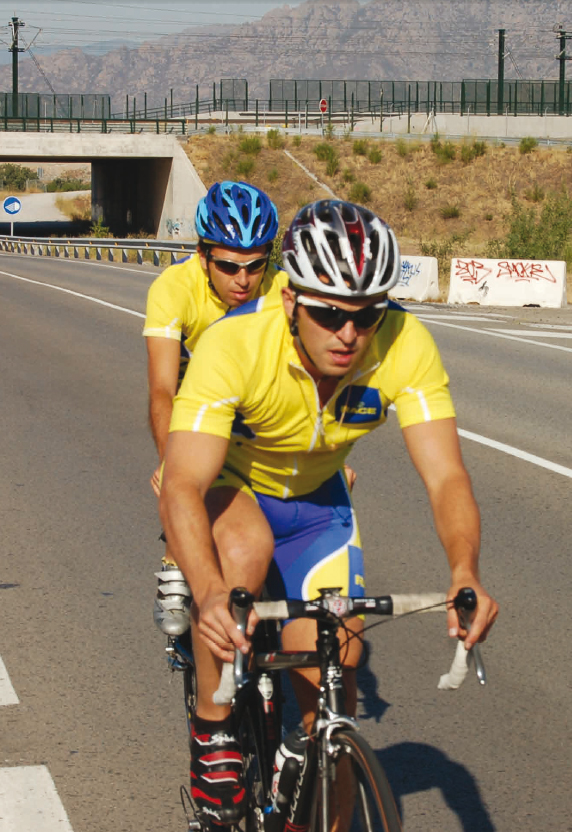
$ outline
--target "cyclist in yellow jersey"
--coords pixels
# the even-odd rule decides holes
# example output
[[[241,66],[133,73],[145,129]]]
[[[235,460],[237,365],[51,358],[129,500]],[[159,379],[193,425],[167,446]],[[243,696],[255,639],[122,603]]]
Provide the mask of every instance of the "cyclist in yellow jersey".
[[[274,291],[279,302],[281,288],[287,284],[288,275],[268,260],[278,227],[277,209],[265,193],[246,183],[227,181],[213,185],[197,207],[196,224],[199,241],[196,254],[166,269],[151,285],[147,300],[147,312],[143,334],[146,339],[148,359],[149,419],[159,456],[159,464],[150,481],[157,495],[159,491],[159,472],[167,439],[173,400],[199,336],[211,324],[233,309],[255,298],[262,298]],[[167,551],[158,577],[159,583],[154,609],[154,621],[165,634],[176,635],[189,627],[190,593],[182,575]]]
[[[232,660],[235,645],[246,653],[255,622],[251,619],[245,639],[227,609],[229,588],[239,584],[258,594],[265,580],[273,594],[312,599],[320,586],[340,586],[351,595],[364,594],[363,558],[351,500],[340,466],[355,441],[385,421],[388,407],[394,402],[408,452],[426,487],[436,526],[451,568],[450,598],[464,585],[475,588],[479,607],[469,635],[462,629],[453,608],[448,613],[449,635],[465,637],[467,647],[486,637],[499,609],[479,582],[480,516],[461,455],[447,377],[431,335],[415,317],[387,299],[387,294],[400,276],[399,246],[391,229],[367,208],[328,199],[303,208],[294,219],[284,240],[283,255],[290,282],[282,291],[282,306],[270,302],[262,311],[249,303],[213,325],[201,338],[174,405],[166,453],[160,503],[162,518],[174,557],[193,590],[192,627],[198,689],[196,720],[204,735],[192,735],[191,792],[198,809],[220,824],[235,823],[241,812],[241,768],[232,754],[216,775],[232,780],[232,788],[213,787],[200,752],[201,736],[226,735],[231,753],[235,747],[228,709],[212,704],[212,694],[218,685],[222,662]],[[311,724],[315,707],[318,670],[293,673],[292,680],[306,726]],[[345,659],[346,704],[351,714],[356,704],[355,668],[360,658],[359,639],[347,643],[345,633],[339,632]],[[284,649],[313,649],[316,628],[308,622],[292,621],[283,628]],[[349,630],[361,631],[360,620],[348,622]]]

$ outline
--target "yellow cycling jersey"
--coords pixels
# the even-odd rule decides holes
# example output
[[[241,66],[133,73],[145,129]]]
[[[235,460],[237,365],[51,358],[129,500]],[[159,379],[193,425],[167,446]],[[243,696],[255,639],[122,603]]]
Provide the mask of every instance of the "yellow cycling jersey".
[[[386,421],[388,406],[394,402],[401,427],[455,416],[446,374],[432,336],[418,319],[391,301],[385,319],[358,366],[349,375],[342,378],[330,399],[321,409],[316,384],[300,362],[282,303],[268,303],[260,311],[254,302],[244,305],[210,327],[201,337],[174,404],[170,431],[192,431],[230,438],[225,467],[239,475],[254,490],[284,499],[304,495],[316,489],[339,469],[355,441]]]
[[[176,340],[181,342],[180,380],[181,380],[196,343],[202,332],[212,323],[225,315],[229,309],[209,286],[208,276],[202,268],[198,252],[188,258],[169,267],[156,278],[148,291],[146,317],[143,333],[144,337],[156,337]],[[288,284],[288,275],[274,264],[270,264],[262,280],[259,295],[264,296],[274,289],[279,295],[282,287]]]

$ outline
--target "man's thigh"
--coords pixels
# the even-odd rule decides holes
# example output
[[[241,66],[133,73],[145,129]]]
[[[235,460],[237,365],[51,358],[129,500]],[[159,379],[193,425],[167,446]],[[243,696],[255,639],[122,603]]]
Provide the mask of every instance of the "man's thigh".
[[[222,571],[226,581],[233,586],[239,585],[246,586],[252,591],[258,592],[264,581],[274,550],[274,538],[269,525],[254,496],[250,489],[228,484],[231,480],[210,489],[205,498],[205,504],[211,525],[212,533]]]

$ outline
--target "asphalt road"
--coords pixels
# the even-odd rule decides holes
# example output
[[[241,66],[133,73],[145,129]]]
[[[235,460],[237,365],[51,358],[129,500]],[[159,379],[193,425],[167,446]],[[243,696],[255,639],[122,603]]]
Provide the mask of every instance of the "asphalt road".
[[[146,422],[146,383],[142,320],[147,289],[158,269],[0,255],[1,479],[0,618],[0,706],[0,832],[51,832],[71,827],[76,832],[184,832],[184,817],[177,800],[179,785],[187,782],[187,744],[181,680],[166,670],[163,639],[151,623],[156,571],[161,555],[155,501],[147,481],[156,461]],[[401,807],[407,832],[503,832],[572,829],[569,808],[572,671],[567,659],[572,628],[565,603],[571,578],[570,551],[572,314],[567,310],[464,310],[425,306],[415,308],[436,337],[451,377],[465,457],[483,514],[483,579],[502,604],[501,617],[484,651],[490,683],[483,690],[472,677],[459,693],[438,692],[437,681],[453,654],[441,616],[420,616],[383,625],[371,633],[372,654],[369,669],[360,672],[362,727],[384,764]],[[366,551],[368,587],[372,592],[447,589],[447,571],[422,487],[407,458],[394,417],[389,424],[363,441],[350,457],[359,477],[354,495]],[[2,810],[2,797],[22,810],[13,823]],[[21,801],[5,786],[23,773]],[[53,790],[33,778],[44,771]],[[1,704],[7,689],[19,700]]]

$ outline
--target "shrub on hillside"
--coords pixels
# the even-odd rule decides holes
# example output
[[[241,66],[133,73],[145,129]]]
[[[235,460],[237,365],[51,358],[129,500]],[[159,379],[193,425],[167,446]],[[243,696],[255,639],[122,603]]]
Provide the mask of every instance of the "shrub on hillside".
[[[440,208],[440,214],[443,219],[452,219],[460,217],[460,209],[458,205],[453,203],[447,203]]]
[[[366,156],[368,151],[368,143],[367,139],[357,139],[353,141],[352,150],[354,155]]]
[[[454,160],[456,156],[456,148],[450,140],[443,143],[440,141],[438,134],[435,134],[430,141],[430,145],[433,152],[441,164],[444,164]]]
[[[339,169],[339,158],[336,153],[336,155],[329,158],[326,164],[326,174],[331,177],[335,176]]]
[[[318,160],[327,162],[331,159],[338,158],[338,155],[333,145],[329,144],[325,142],[321,142],[313,148],[315,154]]]
[[[244,136],[239,143],[239,150],[244,153],[251,155],[256,155],[261,152],[262,146],[262,142],[258,136]]]
[[[544,199],[545,195],[545,190],[537,183],[539,182],[534,182],[532,187],[524,191],[524,197],[529,201],[536,203],[540,202]]]
[[[536,138],[532,137],[524,137],[520,140],[519,147],[519,152],[524,155],[531,152],[538,146],[538,142]]]
[[[277,129],[270,129],[267,133],[267,142],[268,146],[272,149],[282,149],[286,143],[286,139],[284,135]]]
[[[236,174],[239,176],[249,177],[254,169],[254,160],[250,158],[246,158],[239,161],[236,165]]]
[[[481,141],[473,140],[472,142],[463,144],[461,148],[461,160],[466,164],[468,164],[478,157],[485,155],[487,146],[485,141]]]
[[[490,242],[487,251],[488,256],[495,258],[509,258],[551,260],[564,260],[569,264],[572,260],[572,198],[564,188],[557,193],[551,194],[545,201],[540,211],[535,206],[525,207],[515,198],[512,203],[511,213],[508,217],[508,232],[504,238],[498,238]]]
[[[404,194],[404,206],[407,211],[413,212],[416,207],[418,203],[418,199],[413,179],[408,177],[406,188]]]
[[[409,153],[409,148],[407,143],[404,139],[400,137],[396,141],[395,145],[396,151],[399,156],[403,158],[407,157]]]
[[[371,189],[367,184],[358,181],[358,182],[353,183],[349,193],[349,201],[359,204],[367,204],[371,199],[372,194]]]

